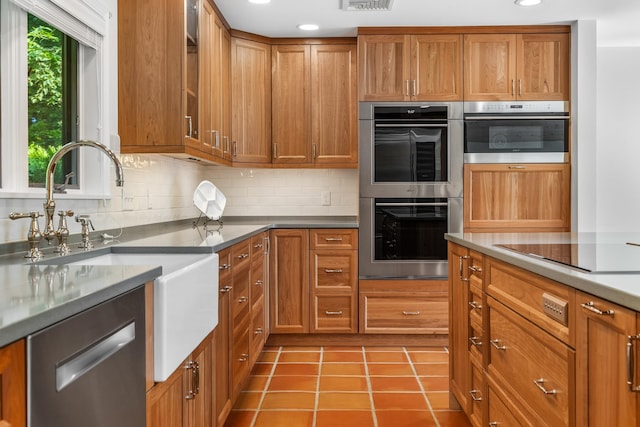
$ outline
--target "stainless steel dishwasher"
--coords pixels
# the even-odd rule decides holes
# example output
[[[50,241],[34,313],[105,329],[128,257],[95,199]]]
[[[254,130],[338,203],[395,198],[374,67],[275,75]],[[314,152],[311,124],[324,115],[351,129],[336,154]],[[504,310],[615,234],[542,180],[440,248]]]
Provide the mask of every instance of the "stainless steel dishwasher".
[[[144,427],[146,422],[145,407],[145,341],[144,288],[140,287],[62,321],[27,338],[28,368],[28,427],[72,427],[91,426]]]

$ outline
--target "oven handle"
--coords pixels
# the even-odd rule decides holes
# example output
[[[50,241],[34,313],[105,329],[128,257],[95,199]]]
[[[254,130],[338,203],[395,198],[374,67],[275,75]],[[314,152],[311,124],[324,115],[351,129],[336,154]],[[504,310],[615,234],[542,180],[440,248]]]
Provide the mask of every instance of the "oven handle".
[[[439,202],[435,203],[375,203],[375,206],[388,207],[409,206],[448,206],[448,203],[444,202]]]
[[[390,127],[393,128],[405,128],[403,127],[412,128],[444,128],[448,127],[448,123],[442,123],[438,124],[375,124],[375,127],[386,128]]]
[[[566,115],[562,116],[512,116],[501,115],[497,116],[465,116],[463,120],[569,120],[570,116]]]

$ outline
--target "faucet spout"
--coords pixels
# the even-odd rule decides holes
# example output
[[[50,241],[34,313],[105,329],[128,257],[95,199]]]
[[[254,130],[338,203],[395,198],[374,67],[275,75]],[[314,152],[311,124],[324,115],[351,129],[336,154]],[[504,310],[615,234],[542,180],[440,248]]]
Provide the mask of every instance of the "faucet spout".
[[[62,146],[52,157],[47,167],[45,179],[46,193],[46,202],[44,203],[45,217],[46,222],[43,237],[49,242],[57,237],[53,225],[53,221],[55,210],[55,202],[53,197],[54,187],[54,175],[57,164],[62,157],[68,152],[81,146],[87,146],[97,148],[107,155],[111,159],[115,166],[116,174],[116,185],[122,187],[124,184],[123,170],[122,165],[113,151],[103,144],[92,140],[80,140],[70,142]]]

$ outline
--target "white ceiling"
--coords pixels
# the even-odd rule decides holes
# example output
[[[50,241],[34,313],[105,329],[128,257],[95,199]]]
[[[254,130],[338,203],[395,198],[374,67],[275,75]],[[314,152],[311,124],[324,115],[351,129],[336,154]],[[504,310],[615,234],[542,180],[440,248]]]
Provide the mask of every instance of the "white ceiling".
[[[232,28],[269,37],[328,37],[355,36],[359,26],[447,26],[470,25],[517,25],[569,23],[576,20],[596,20],[599,46],[640,46],[640,0],[544,0],[541,5],[530,7],[519,7],[511,0],[394,0],[392,11],[342,11],[341,0],[273,0],[268,4],[253,4],[246,0],[214,0]],[[305,32],[295,27],[302,23],[314,23],[320,26],[320,31]]]

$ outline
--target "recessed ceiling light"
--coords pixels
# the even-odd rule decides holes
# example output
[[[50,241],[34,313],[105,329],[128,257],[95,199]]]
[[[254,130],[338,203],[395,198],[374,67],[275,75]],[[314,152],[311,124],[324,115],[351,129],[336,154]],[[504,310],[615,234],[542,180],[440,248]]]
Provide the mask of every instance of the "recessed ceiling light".
[[[270,2],[272,0],[249,0],[249,2],[257,4],[265,4]]]
[[[539,5],[541,2],[541,0],[514,0],[515,4],[521,6],[532,6]]]
[[[306,31],[314,31],[319,29],[319,26],[315,24],[301,24],[297,26],[298,29]]]

